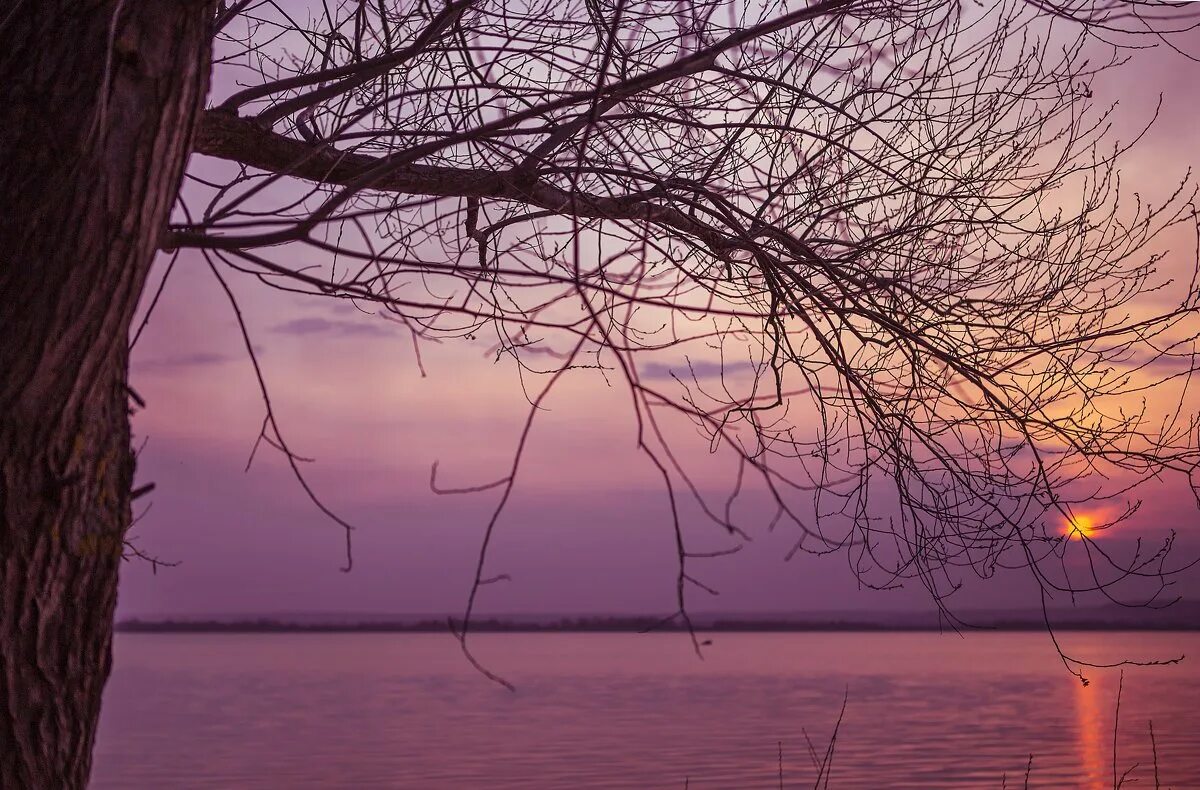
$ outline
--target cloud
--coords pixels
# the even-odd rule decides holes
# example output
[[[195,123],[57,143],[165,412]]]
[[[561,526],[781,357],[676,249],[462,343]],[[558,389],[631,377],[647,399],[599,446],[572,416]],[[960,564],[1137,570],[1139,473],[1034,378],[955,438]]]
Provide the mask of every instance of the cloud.
[[[1187,350],[1169,351],[1161,353],[1153,352],[1147,349],[1140,349],[1127,354],[1121,361],[1121,365],[1128,369],[1140,369],[1145,371],[1162,375],[1185,373],[1196,368],[1200,363],[1200,357],[1194,357]]]
[[[154,371],[222,364],[234,360],[233,356],[208,352],[194,352],[189,353],[139,360],[133,363],[132,367],[137,370]]]
[[[306,317],[291,320],[272,327],[270,331],[275,333],[302,336],[318,334],[329,334],[343,336],[364,336],[387,337],[393,334],[390,328],[382,326],[377,322],[370,323],[360,320],[333,320],[317,317]]]
[[[714,378],[722,375],[729,376],[739,375],[753,370],[750,363],[745,361],[723,362],[710,360],[687,360],[670,366],[659,362],[652,362],[638,368],[641,376],[648,379],[669,379],[673,376],[687,382],[693,378]]]

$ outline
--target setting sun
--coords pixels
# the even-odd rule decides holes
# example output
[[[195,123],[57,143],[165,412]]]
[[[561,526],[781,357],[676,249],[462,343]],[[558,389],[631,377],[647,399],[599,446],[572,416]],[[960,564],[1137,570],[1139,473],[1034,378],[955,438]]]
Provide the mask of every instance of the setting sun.
[[[1093,516],[1085,514],[1075,514],[1064,525],[1064,534],[1073,540],[1079,540],[1085,537],[1093,537],[1097,532],[1097,527],[1096,520]]]

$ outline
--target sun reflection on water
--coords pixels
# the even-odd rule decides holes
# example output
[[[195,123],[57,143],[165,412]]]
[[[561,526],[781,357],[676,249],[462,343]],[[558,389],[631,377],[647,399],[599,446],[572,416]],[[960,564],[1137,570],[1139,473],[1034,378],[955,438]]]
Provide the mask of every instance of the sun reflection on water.
[[[1102,713],[1100,685],[1097,681],[1096,673],[1089,675],[1090,684],[1086,686],[1073,679],[1078,743],[1078,753],[1080,765],[1079,787],[1094,790],[1101,790],[1106,787],[1105,779],[1106,761],[1104,748],[1106,740],[1104,718]]]

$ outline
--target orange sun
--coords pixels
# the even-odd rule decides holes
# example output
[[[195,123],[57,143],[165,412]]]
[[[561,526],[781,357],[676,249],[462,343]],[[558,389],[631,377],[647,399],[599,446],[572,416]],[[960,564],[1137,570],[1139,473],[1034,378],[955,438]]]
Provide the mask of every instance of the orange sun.
[[[1086,514],[1074,514],[1064,525],[1063,532],[1069,539],[1076,540],[1080,540],[1084,537],[1094,537],[1098,531],[1097,528],[1096,520],[1093,516]]]

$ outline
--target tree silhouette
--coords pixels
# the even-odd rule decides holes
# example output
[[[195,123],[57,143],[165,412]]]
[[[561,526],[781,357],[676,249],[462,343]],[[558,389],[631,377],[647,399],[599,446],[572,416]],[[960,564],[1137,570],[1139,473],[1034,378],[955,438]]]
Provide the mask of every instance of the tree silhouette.
[[[487,338],[523,372],[531,408],[507,475],[465,491],[500,490],[458,634],[464,649],[494,527],[515,483],[526,437],[544,399],[567,375],[601,376],[628,389],[641,451],[659,471],[675,516],[678,618],[687,623],[686,590],[705,589],[679,524],[679,498],[691,497],[737,548],[746,531],[732,513],[740,496],[766,495],[801,552],[847,551],[862,582],[884,588],[915,577],[941,606],[964,573],[1025,566],[1041,591],[1104,592],[1130,576],[1159,581],[1143,603],[1157,603],[1171,571],[1166,545],[1120,559],[1079,529],[1063,534],[1082,502],[1132,498],[1139,482],[1175,474],[1196,487],[1198,417],[1188,398],[1200,288],[1158,275],[1165,241],[1196,234],[1195,189],[1187,178],[1162,206],[1121,195],[1109,108],[1093,106],[1090,84],[1123,62],[1131,42],[1170,41],[1195,23],[1187,3],[1005,2],[970,8],[953,3],[822,0],[803,6],[723,2],[344,2],[301,9],[274,2],[78,3],[16,3],[0,16],[4,124],[0,134],[0,187],[10,203],[0,222],[0,370],[0,698],[0,785],[83,787],[110,655],[113,603],[133,495],[127,387],[130,326],[157,250],[167,275],[183,250],[202,255],[241,315],[228,278],[253,276],[266,286],[348,300],[407,327],[416,343],[432,338]],[[672,449],[670,422],[688,421],[738,465],[730,494],[715,500],[692,480],[690,459]],[[313,502],[348,530],[307,484],[263,388],[263,441],[283,452]],[[1178,398],[1167,414],[1142,397],[1152,386]],[[1088,556],[1086,579],[1069,573],[1068,553]],[[220,86],[236,78],[237,89],[207,96],[210,65]]]

